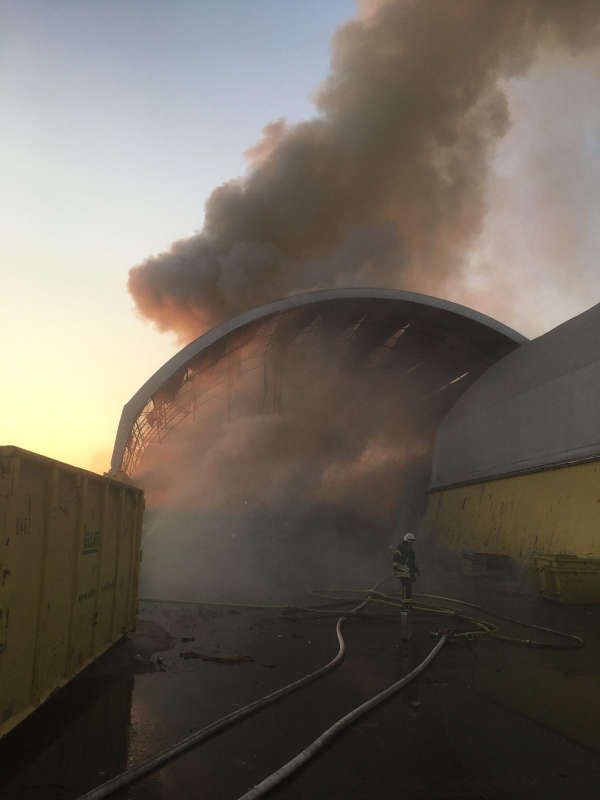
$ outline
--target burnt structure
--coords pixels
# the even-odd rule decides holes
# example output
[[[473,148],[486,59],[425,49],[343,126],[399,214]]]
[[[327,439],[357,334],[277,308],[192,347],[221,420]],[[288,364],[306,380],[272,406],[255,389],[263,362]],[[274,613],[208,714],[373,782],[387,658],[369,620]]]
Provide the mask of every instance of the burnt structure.
[[[114,446],[110,474],[134,474],[148,445],[159,442],[178,424],[211,406],[220,415],[282,413],[300,389],[297,375],[310,376],[310,361],[327,355],[334,368],[350,371],[365,382],[385,377],[388,392],[402,397],[403,407],[414,415],[414,425],[423,427],[423,436],[428,437],[459,396],[491,365],[527,341],[525,337],[485,315],[439,298],[397,290],[360,288],[329,290],[300,294],[252,310],[222,324],[187,345],[154,374],[124,406]]]

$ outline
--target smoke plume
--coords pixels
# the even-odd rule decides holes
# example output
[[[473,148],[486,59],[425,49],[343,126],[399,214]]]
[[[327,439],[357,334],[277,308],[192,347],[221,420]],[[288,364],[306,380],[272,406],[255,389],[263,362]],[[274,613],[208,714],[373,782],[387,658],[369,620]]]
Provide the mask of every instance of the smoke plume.
[[[287,349],[278,400],[281,410],[265,412],[261,403],[263,370],[239,370],[233,393],[224,389],[191,420],[181,425],[147,451],[135,480],[144,487],[150,512],[146,526],[141,588],[144,596],[195,600],[202,596],[246,598],[271,596],[287,598],[310,585],[346,582],[361,584],[388,568],[390,542],[398,525],[410,524],[420,511],[415,495],[422,494],[428,471],[432,410],[428,402],[418,398],[420,380],[416,378],[407,394],[404,373],[382,369],[375,357],[363,363],[358,375],[348,364],[348,341],[318,327]],[[240,364],[247,363],[246,352],[234,349]]]
[[[507,83],[526,74],[541,53],[590,54],[599,42],[600,3],[595,0],[372,0],[360,3],[357,18],[341,26],[333,37],[330,74],[314,94],[316,117],[293,126],[280,119],[265,126],[261,140],[247,150],[248,173],[215,189],[208,200],[202,231],[130,270],[129,289],[141,314],[185,342],[246,309],[298,292],[315,288],[362,285],[410,289],[466,302],[493,313],[481,300],[481,280],[498,269],[483,247],[469,275],[469,259],[480,238],[486,217],[494,155],[511,126]],[[436,416],[419,395],[418,373],[396,379],[345,361],[325,332],[323,340],[310,348],[305,340],[285,360],[285,403],[269,412],[249,406],[231,415],[224,400],[147,452],[137,477],[156,511],[147,527],[142,582],[144,592],[191,598],[208,594],[248,596],[258,586],[282,592],[294,583],[318,582],[321,573],[357,576],[375,551],[382,554],[396,533],[417,520],[428,476],[428,457]],[[505,285],[503,316],[515,299],[510,275],[501,273],[495,285]],[[502,215],[496,217],[494,235],[511,250]],[[255,390],[237,385],[235,399]]]
[[[246,152],[251,164],[247,175],[216,188],[207,202],[204,227],[198,235],[174,243],[170,252],[151,258],[131,270],[129,288],[140,312],[163,330],[173,330],[185,341],[245,309],[295,292],[317,287],[373,284],[442,294],[446,281],[457,281],[469,250],[481,232],[486,210],[486,178],[495,145],[510,127],[505,80],[526,72],[541,48],[578,52],[597,44],[600,6],[595,0],[457,0],[453,2],[394,1],[362,3],[359,16],[337,29],[332,42],[331,73],[313,95],[318,115],[310,121],[288,127],[282,119],[266,127],[261,141]]]

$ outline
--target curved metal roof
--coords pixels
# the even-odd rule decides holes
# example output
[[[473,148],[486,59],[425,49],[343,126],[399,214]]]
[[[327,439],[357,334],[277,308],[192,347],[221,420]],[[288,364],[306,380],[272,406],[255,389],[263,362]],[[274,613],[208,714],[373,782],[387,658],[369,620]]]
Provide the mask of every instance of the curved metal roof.
[[[469,375],[459,393],[493,363],[528,340],[520,334],[499,322],[474,310],[443,299],[401,290],[369,288],[349,288],[317,291],[295,295],[248,311],[210,330],[183,348],[146,381],[123,408],[114,446],[110,473],[131,472],[141,455],[149,437],[153,438],[159,430],[168,428],[164,415],[161,423],[158,407],[172,400],[186,380],[189,366],[213,351],[217,360],[228,354],[222,345],[244,331],[246,344],[264,321],[283,320],[292,312],[307,309],[304,319],[293,324],[293,333],[282,334],[294,338],[314,317],[311,311],[326,312],[328,319],[339,320],[339,326],[360,325],[367,314],[379,321],[375,329],[371,326],[366,345],[374,349],[388,341],[391,333],[413,326],[413,335],[403,339],[403,353],[413,344],[421,355],[428,348],[436,352],[437,363],[444,359],[453,366],[448,377],[460,362],[464,367],[463,374],[450,380],[452,384]],[[276,337],[282,335],[272,324],[268,335]]]
[[[600,401],[600,303],[533,340],[490,369],[469,391],[464,393],[440,425],[433,463],[432,488],[440,488],[480,481],[600,458],[600,424],[597,411]]]

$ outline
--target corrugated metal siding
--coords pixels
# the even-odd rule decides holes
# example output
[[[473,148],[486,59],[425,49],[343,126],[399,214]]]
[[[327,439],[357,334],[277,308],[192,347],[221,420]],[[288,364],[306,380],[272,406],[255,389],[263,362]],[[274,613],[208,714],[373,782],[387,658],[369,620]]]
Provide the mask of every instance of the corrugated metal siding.
[[[423,528],[439,542],[455,550],[473,550],[479,552],[505,554],[524,564],[536,553],[563,553],[581,556],[600,555],[600,461],[581,464],[451,488],[430,493]]]
[[[30,713],[58,687],[66,682],[135,625],[142,519],[144,503],[143,494],[139,489],[12,447],[0,447],[0,737]]]

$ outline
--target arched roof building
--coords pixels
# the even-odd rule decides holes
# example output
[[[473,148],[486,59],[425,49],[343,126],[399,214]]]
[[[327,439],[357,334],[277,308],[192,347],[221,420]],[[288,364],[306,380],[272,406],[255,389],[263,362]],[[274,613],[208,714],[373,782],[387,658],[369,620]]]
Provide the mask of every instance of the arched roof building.
[[[439,426],[433,472],[433,487],[440,488],[468,482],[485,481],[504,476],[571,464],[600,457],[600,427],[597,410],[600,399],[600,303],[528,343],[489,370],[460,399]]]
[[[281,377],[294,349],[310,358],[311,346],[318,340],[320,349],[329,348],[353,370],[364,371],[366,381],[373,372],[389,374],[412,396],[417,405],[427,405],[438,421],[458,398],[489,366],[526,342],[526,338],[493,319],[468,308],[437,298],[401,290],[355,288],[318,291],[295,295],[249,311],[214,328],[187,345],[150,377],[123,408],[111,462],[111,474],[133,474],[147,446],[167,435],[172,428],[218,396],[223,405],[230,406],[246,374],[260,374],[260,396],[253,399],[255,411],[279,411],[285,406],[285,392]]]
[[[451,550],[510,556],[530,580],[547,568],[539,560],[549,554],[555,565],[549,571],[566,569],[562,591],[558,582],[538,585],[544,595],[569,603],[600,602],[598,571],[600,564],[600,423],[597,412],[600,401],[600,303],[524,345],[485,372],[454,405],[437,427],[427,511],[423,527]]]

